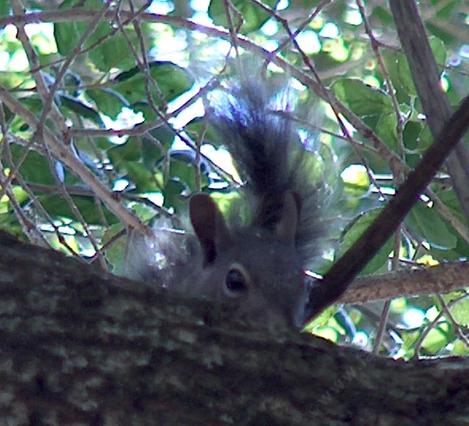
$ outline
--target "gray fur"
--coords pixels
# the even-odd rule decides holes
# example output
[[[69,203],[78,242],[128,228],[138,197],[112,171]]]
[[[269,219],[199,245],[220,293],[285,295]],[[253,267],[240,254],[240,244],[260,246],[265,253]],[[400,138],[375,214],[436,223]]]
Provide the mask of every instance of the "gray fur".
[[[155,238],[130,237],[127,264],[128,275],[150,284],[156,284],[184,294],[204,297],[218,301],[234,300],[238,303],[240,316],[257,324],[266,324],[272,327],[298,327],[302,325],[307,294],[304,271],[320,254],[324,228],[321,222],[325,186],[312,180],[307,162],[310,155],[302,144],[288,114],[289,105],[286,91],[273,91],[268,83],[246,82],[233,86],[207,110],[207,117],[219,136],[219,142],[225,145],[232,155],[245,185],[241,190],[241,203],[243,211],[248,210],[246,222],[232,221],[228,223],[210,198],[202,195],[191,197],[191,227],[182,232],[169,232],[167,223],[160,221],[155,223]]]
[[[219,135],[219,142],[226,146],[234,158],[241,176],[246,183],[243,189],[244,203],[247,204],[251,219],[244,226],[257,226],[268,229],[273,229],[277,222],[286,192],[292,191],[299,200],[300,207],[299,222],[296,235],[296,247],[305,267],[314,263],[322,248],[318,241],[325,235],[325,228],[321,220],[326,199],[326,188],[324,183],[312,180],[312,173],[307,164],[308,157],[315,154],[306,150],[299,138],[288,111],[291,101],[288,91],[285,87],[273,92],[267,83],[258,83],[252,80],[230,88],[223,101],[209,109],[209,120]]]

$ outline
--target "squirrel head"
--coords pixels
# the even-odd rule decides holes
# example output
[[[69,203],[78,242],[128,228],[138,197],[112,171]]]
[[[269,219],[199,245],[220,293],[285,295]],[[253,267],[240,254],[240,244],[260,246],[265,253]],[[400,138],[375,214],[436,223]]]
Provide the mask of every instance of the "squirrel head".
[[[295,237],[297,229],[299,206],[293,193],[285,193],[282,210],[273,230],[269,230],[252,226],[231,231],[226,224],[222,214],[213,200],[207,194],[195,194],[190,201],[190,219],[202,252],[200,275],[195,281],[196,291],[201,295],[220,301],[226,300],[237,303],[240,316],[250,322],[270,327],[302,327],[305,300],[304,271],[295,248]]]

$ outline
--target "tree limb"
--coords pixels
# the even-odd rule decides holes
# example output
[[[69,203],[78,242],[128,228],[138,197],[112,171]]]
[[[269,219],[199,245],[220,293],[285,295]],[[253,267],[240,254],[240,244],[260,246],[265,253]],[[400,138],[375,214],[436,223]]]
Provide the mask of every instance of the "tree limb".
[[[321,339],[308,336],[296,336],[253,329],[236,316],[236,307],[215,305],[206,301],[172,296],[148,287],[98,271],[60,253],[21,243],[7,234],[0,232],[0,335],[2,343],[0,347],[0,423],[11,425],[28,424],[197,425],[303,425],[316,424],[339,425],[426,425],[430,424],[465,425],[469,416],[469,360],[456,358],[405,363],[378,357],[351,348],[339,347]]]
[[[436,293],[447,293],[465,287],[469,286],[469,262],[453,262],[425,268],[406,270],[399,270],[383,274],[356,278],[337,302],[342,303],[363,303],[383,299],[389,299],[400,296],[412,296]]]

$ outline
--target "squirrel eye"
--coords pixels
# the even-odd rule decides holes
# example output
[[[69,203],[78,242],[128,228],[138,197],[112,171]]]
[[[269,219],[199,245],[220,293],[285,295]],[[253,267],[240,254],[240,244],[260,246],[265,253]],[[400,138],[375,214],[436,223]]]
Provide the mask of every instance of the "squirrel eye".
[[[228,271],[225,280],[225,284],[226,288],[231,295],[236,296],[242,293],[247,290],[247,280],[245,274],[237,268],[233,268]]]

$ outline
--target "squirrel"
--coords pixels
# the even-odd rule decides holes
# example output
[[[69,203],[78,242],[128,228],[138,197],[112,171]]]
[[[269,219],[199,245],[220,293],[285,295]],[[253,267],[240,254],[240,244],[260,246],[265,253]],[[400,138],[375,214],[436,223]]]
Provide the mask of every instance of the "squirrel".
[[[193,194],[189,200],[190,228],[183,231],[174,231],[165,220],[159,220],[154,238],[129,238],[130,275],[147,283],[155,283],[172,291],[219,301],[231,301],[237,304],[236,313],[249,322],[270,327],[302,328],[305,318],[305,308],[308,298],[308,285],[304,270],[321,255],[321,240],[325,231],[321,219],[325,202],[325,184],[312,180],[311,163],[308,159],[313,154],[306,149],[288,113],[288,91],[284,86],[279,91],[272,82],[261,82],[252,76],[231,84],[218,101],[206,110],[208,121],[233,158],[239,174],[246,183],[241,189],[240,205],[232,207],[226,219],[213,199],[206,193]]]

